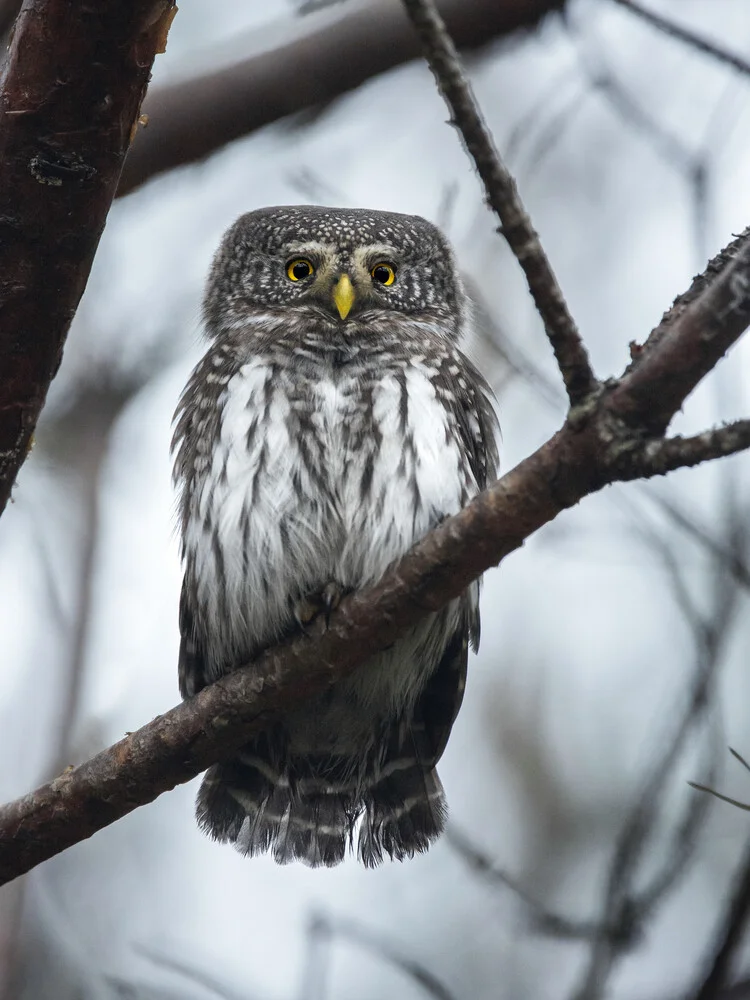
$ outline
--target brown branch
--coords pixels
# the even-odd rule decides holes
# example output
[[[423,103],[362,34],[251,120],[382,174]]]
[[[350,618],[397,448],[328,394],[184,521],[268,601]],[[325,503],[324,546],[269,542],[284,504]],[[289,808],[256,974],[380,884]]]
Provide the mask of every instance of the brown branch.
[[[750,229],[747,229],[713,259],[703,274],[695,278],[689,290],[678,298],[642,348],[632,348],[635,358],[628,372],[628,376],[614,392],[613,408],[625,422],[640,421],[647,415],[646,427],[656,434],[662,434],[685,398],[705,375],[713,368],[750,321]]]
[[[403,0],[403,4],[421,38],[423,52],[452,115],[452,121],[460,132],[485,188],[487,202],[501,221],[501,231],[525,273],[529,289],[542,319],[564,381],[571,407],[581,403],[598,387],[586,349],[565,301],[550,263],[522,203],[513,178],[502,161],[463,71],[456,48],[432,0]]]
[[[50,382],[59,365],[66,333],[84,288],[115,190],[156,52],[163,50],[174,7],[174,0],[136,0],[127,4],[107,0],[93,5],[82,0],[27,0],[18,18],[0,86],[0,274],[2,278],[2,310],[0,318],[0,513],[4,509],[30,442]]]
[[[750,420],[745,419],[689,437],[676,436],[665,440],[657,439],[647,443],[638,457],[635,468],[639,470],[638,474],[641,478],[647,469],[649,476],[662,475],[679,468],[691,467],[708,460],[727,456],[744,450],[750,447]]]
[[[612,0],[666,34],[687,44],[693,49],[701,52],[730,66],[734,69],[746,75],[750,75],[750,63],[727,50],[718,44],[710,41],[678,25],[645,8],[633,0]]]
[[[376,586],[344,599],[327,631],[320,622],[308,636],[266,652],[250,667],[237,670],[75,769],[66,772],[46,786],[0,809],[0,882],[8,881],[217,762],[232,755],[242,744],[299,703],[350,673],[358,664],[394,641],[416,622],[463,592],[470,582],[523,544],[524,540],[566,508],[618,478],[623,455],[637,453],[645,434],[651,402],[641,392],[650,375],[655,385],[664,378],[665,353],[655,350],[645,353],[639,365],[602,389],[585,407],[579,407],[552,438],[455,517],[449,518],[411,550]],[[750,282],[743,303],[736,300],[737,283],[730,277],[742,268],[750,234],[744,234],[737,254],[724,254],[688,307],[670,321],[669,337],[682,344],[676,356],[687,359],[682,388],[685,395],[693,388],[694,368],[689,362],[703,336],[693,317],[705,313],[704,298],[731,323],[739,311],[750,315]],[[618,417],[625,401],[630,420],[627,424]]]
[[[143,107],[151,124],[139,133],[125,164],[118,194],[128,193],[158,173],[201,159],[228,143],[294,113],[327,103],[357,88],[370,79],[419,56],[419,47],[398,0],[370,0],[367,4],[308,16],[299,22],[298,37],[274,49],[254,55],[241,62],[197,78],[151,91]],[[545,14],[564,9],[567,0],[442,0],[439,6],[459,47],[473,50],[520,29],[534,27]]]

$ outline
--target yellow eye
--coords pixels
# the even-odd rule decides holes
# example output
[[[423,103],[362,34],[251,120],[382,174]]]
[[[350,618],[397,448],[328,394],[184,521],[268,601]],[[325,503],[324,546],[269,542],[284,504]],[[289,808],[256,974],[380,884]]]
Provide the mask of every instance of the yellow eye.
[[[289,262],[287,266],[287,275],[290,280],[295,281],[301,280],[313,274],[314,268],[311,262],[305,258],[297,258]]]
[[[381,262],[372,267],[370,274],[373,280],[386,286],[393,285],[396,276],[394,268],[389,264]]]

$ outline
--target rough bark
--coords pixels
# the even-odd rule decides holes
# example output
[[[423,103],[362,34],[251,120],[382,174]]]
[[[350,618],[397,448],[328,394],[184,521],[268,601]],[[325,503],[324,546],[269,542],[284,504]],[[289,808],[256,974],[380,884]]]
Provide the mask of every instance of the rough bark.
[[[0,83],[0,449],[0,513],[4,509],[28,447],[51,380],[59,366],[65,337],[86,282],[136,123],[155,54],[163,49],[175,8],[173,0],[138,0],[125,4],[110,0],[94,4],[76,0],[26,0],[18,17]]]

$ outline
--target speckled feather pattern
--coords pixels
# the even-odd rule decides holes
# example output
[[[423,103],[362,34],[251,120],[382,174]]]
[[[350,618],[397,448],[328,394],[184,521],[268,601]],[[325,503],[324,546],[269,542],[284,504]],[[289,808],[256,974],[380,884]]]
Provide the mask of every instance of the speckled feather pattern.
[[[463,321],[463,299],[450,250],[439,231],[422,219],[377,212],[289,207],[249,213],[231,228],[216,256],[205,300],[205,327],[211,345],[186,386],[177,411],[175,477],[181,491],[181,533],[185,573],[181,604],[180,686],[186,697],[296,629],[294,606],[332,582],[345,593],[375,582],[387,567],[443,518],[464,506],[496,474],[495,421],[488,385],[456,347]],[[424,850],[442,828],[446,806],[434,766],[444,747],[463,692],[468,644],[479,642],[478,591],[476,584],[459,600],[421,624],[310,705],[291,713],[270,733],[246,747],[234,762],[209,769],[198,800],[199,821],[209,832],[251,854],[270,849],[279,862],[298,859],[314,865],[340,862],[358,827],[358,854],[367,865]],[[352,276],[359,307],[343,322],[328,305],[330,285],[344,271]],[[315,262],[316,278],[300,288],[286,277],[286,261],[302,254]],[[398,278],[391,289],[378,288],[367,278],[374,261],[395,260]]]

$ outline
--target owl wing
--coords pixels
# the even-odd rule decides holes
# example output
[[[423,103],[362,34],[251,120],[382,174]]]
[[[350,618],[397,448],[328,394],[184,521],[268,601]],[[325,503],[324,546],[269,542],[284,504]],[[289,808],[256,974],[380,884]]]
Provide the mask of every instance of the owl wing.
[[[422,766],[434,767],[444,752],[454,722],[462,703],[467,672],[470,623],[465,619],[452,636],[435,671],[430,676],[415,706],[411,729],[415,753]]]
[[[497,436],[499,432],[499,425],[492,403],[494,395],[485,378],[467,358],[461,356],[463,372],[458,378],[458,391],[453,391],[453,408],[461,441],[471,472],[479,490],[484,490],[497,476],[498,463]]]
[[[205,669],[204,654],[196,633],[194,618],[188,596],[188,590],[185,579],[183,579],[179,608],[179,625],[181,637],[178,660],[178,674],[180,695],[184,699],[191,697],[207,685]]]

